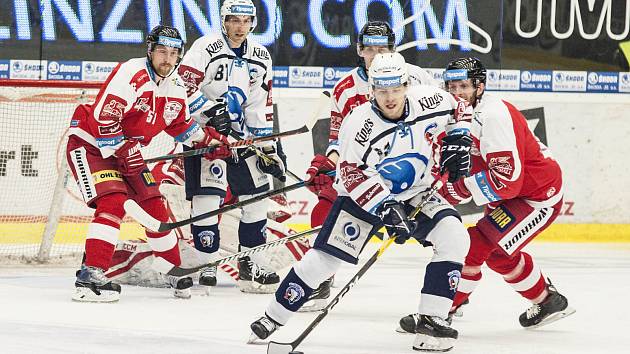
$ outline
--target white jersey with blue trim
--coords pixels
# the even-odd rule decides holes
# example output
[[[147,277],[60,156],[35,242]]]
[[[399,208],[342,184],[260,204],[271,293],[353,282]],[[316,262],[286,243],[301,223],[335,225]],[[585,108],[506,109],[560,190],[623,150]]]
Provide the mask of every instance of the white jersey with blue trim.
[[[213,106],[218,98],[222,97],[226,99],[232,122],[232,129],[243,138],[271,135],[273,126],[273,113],[272,90],[273,73],[271,56],[265,47],[248,39],[244,44],[242,57],[238,57],[228,44],[224,36],[220,35],[206,35],[196,40],[185,55],[179,69],[179,73],[186,85],[188,93],[191,116],[200,123],[205,124],[208,120],[201,113]]]
[[[363,104],[353,110],[344,120],[339,133],[339,160],[337,166],[337,177],[334,186],[340,196],[349,196],[366,211],[373,213],[383,201],[393,199],[404,201],[429,188],[434,180],[432,169],[439,159],[435,155],[435,147],[440,133],[469,133],[473,109],[464,101],[436,87],[422,85],[409,87],[403,118],[397,121],[389,120],[383,117],[372,101]]]
[[[357,67],[344,75],[334,86],[333,91],[331,109],[331,116],[329,138],[329,146],[325,155],[329,155],[333,152],[338,152],[338,135],[339,129],[345,117],[356,107],[368,101],[370,91],[367,73],[363,67]],[[441,83],[433,79],[432,75],[422,68],[418,66],[407,63],[407,68],[410,85],[425,85],[441,87]]]

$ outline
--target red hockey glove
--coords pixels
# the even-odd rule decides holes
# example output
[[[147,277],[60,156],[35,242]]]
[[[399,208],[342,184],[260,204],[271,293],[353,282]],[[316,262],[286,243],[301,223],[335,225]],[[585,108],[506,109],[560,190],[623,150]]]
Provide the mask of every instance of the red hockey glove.
[[[216,148],[210,152],[204,154],[204,157],[209,160],[224,159],[232,156],[231,150],[228,145],[227,137],[217,132],[214,128],[210,127],[204,127],[203,130],[205,134],[202,140],[195,143],[194,146],[195,149],[204,148],[208,146],[214,145],[218,142],[223,144],[216,146]]]
[[[439,191],[439,194],[443,196],[452,206],[460,204],[463,201],[471,197],[471,194],[466,187],[464,183],[464,179],[459,179],[454,183],[446,182]]]
[[[145,169],[148,169],[140,150],[140,143],[135,140],[128,140],[113,154],[117,158],[118,168],[120,173],[126,176],[133,175],[137,175]]]
[[[314,156],[310,166],[306,172],[306,176],[307,188],[316,195],[319,195],[322,190],[332,188],[333,180],[330,176],[323,174],[336,169],[335,163],[325,156],[319,154]]]

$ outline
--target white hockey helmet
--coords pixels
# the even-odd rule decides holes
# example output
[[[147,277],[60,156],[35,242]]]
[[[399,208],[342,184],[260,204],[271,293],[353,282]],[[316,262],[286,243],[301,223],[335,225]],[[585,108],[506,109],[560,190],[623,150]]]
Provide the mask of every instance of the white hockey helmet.
[[[404,57],[395,51],[394,53],[387,53],[377,54],[374,58],[369,69],[369,83],[372,88],[385,88],[401,86],[407,84],[408,80],[408,75],[407,66]]]
[[[221,25],[223,33],[226,34],[225,23],[227,16],[239,16],[246,15],[252,16],[252,25],[250,29],[250,33],[255,28],[257,23],[256,8],[251,0],[225,0],[222,5],[220,11],[221,21]]]

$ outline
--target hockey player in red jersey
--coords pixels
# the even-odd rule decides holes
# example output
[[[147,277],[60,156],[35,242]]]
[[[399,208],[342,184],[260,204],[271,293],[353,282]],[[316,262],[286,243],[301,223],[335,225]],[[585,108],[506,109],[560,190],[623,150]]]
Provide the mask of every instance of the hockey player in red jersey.
[[[472,200],[478,205],[485,206],[484,217],[468,229],[471,244],[451,311],[452,315],[465,303],[482,278],[481,267],[485,262],[489,268],[503,276],[504,280],[533,305],[518,318],[524,328],[535,328],[567,316],[575,312],[568,304],[566,297],[560,294],[543,274],[531,255],[521,250],[558,217],[563,202],[562,173],[559,165],[552,157],[550,151],[530,130],[524,117],[512,104],[485,93],[486,70],[481,61],[475,58],[461,58],[450,62],[444,74],[446,88],[450,93],[466,100],[475,107],[475,113],[471,130],[473,141],[470,157],[472,162],[471,176],[452,183],[446,183],[440,192],[453,205]],[[414,317],[410,315],[400,320],[401,327],[407,331],[413,331]],[[458,148],[446,144],[442,149]]]
[[[154,136],[164,131],[182,143],[199,147],[226,140],[210,128],[203,129],[190,118],[186,102],[186,88],[176,71],[184,50],[184,44],[176,28],[161,25],[154,28],[147,37],[147,58],[134,58],[117,66],[102,87],[93,104],[85,104],[77,107],[72,118],[67,149],[67,160],[87,206],[95,209],[94,217],[88,228],[85,249],[85,259],[77,276],[73,301],[110,302],[119,300],[120,285],[111,282],[104,274],[110,264],[119,233],[120,225],[125,214],[123,206],[126,199],[131,198],[138,202],[149,214],[162,221],[167,221],[167,213],[154,179],[141,154],[140,147],[149,144]],[[156,259],[152,265],[155,269],[164,273],[173,266],[179,266],[181,261],[174,233],[146,231],[147,240],[153,250]],[[190,298],[191,278],[168,277],[177,297]]]

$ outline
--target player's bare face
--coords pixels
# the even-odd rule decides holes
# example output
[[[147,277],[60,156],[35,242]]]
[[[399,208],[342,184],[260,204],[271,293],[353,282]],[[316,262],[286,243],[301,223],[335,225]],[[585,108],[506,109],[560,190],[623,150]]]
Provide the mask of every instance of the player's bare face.
[[[358,52],[358,55],[364,59],[366,67],[366,69],[369,69],[374,58],[377,54],[392,53],[388,46],[366,46],[361,49],[357,48]]]
[[[176,64],[179,56],[179,52],[177,48],[168,47],[160,45],[156,46],[151,55],[151,59],[153,67],[156,71],[158,75],[162,76],[166,76],[172,71]]]
[[[230,16],[226,16],[226,21],[225,19],[224,25],[226,32],[226,36],[228,40],[230,47],[235,48],[240,47],[245,40],[250,32],[252,25],[252,17],[244,15],[234,15]]]
[[[378,106],[384,116],[389,119],[396,120],[400,118],[403,114],[407,90],[407,86],[396,86],[398,87],[382,88],[373,88],[373,94]]]
[[[472,106],[476,103],[477,99],[482,93],[485,85],[481,82],[477,88],[473,85],[471,78],[466,80],[449,81],[447,88],[450,93],[469,102]]]

